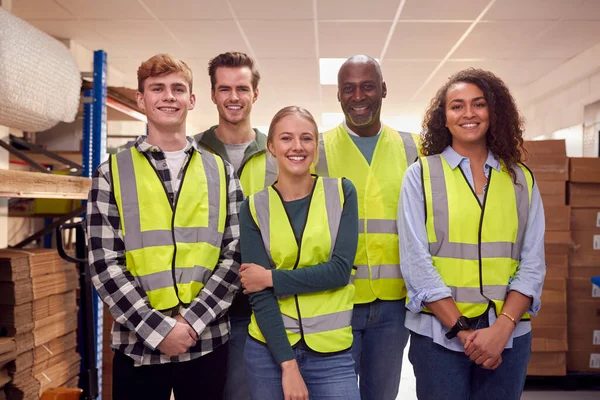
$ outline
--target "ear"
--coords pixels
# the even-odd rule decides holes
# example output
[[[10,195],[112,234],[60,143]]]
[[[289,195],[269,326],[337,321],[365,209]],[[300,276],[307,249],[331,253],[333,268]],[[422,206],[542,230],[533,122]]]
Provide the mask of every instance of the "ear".
[[[193,110],[195,108],[196,100],[195,94],[191,94],[190,97],[189,105],[188,106],[188,110]]]
[[[211,98],[212,102],[216,105],[217,104],[215,94],[215,90],[213,89],[211,89]]]
[[[252,102],[253,103],[257,100],[259,93],[259,89],[258,87],[254,90]]]
[[[382,98],[386,98],[387,94],[387,87],[385,82],[382,82]]]
[[[341,99],[339,90],[338,88],[337,94],[337,98],[338,102],[341,102]]]
[[[136,98],[137,104],[139,108],[145,111],[145,105],[144,100],[143,93],[142,93],[138,91],[136,93]]]
[[[267,141],[267,148],[270,154],[274,157],[275,157],[274,149],[271,141]]]

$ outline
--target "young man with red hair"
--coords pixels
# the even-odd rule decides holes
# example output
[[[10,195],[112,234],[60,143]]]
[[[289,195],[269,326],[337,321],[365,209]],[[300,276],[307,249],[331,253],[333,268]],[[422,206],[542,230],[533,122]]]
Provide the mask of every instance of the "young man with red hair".
[[[159,53],[141,64],[138,70],[137,102],[148,118],[148,135],[140,137],[133,145],[99,166],[93,177],[87,212],[89,262],[93,284],[115,319],[111,343],[114,352],[113,371],[113,399],[143,398],[169,399],[173,391],[176,399],[221,399],[226,377],[228,346],[228,325],[226,313],[239,287],[238,274],[240,264],[238,213],[243,194],[232,167],[210,152],[201,149],[186,134],[186,116],[195,107],[195,97],[192,93],[192,72],[185,63],[169,55]]]

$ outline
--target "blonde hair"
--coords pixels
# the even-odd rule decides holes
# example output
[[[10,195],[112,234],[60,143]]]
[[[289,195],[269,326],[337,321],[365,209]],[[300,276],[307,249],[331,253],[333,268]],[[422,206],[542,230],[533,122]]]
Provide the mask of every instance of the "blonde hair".
[[[138,85],[138,91],[143,93],[145,80],[150,77],[154,77],[168,74],[174,72],[181,73],[189,86],[190,93],[192,93],[192,87],[193,77],[192,72],[186,63],[168,54],[157,54],[142,63],[137,71]]]
[[[314,127],[315,137],[315,141],[317,142],[317,146],[315,148],[315,156],[313,162],[313,166],[317,164],[319,152],[318,150],[319,146],[318,147],[319,136],[318,127],[311,113],[307,110],[301,107],[295,106],[287,106],[278,111],[274,116],[271,121],[268,132],[267,139],[267,149],[269,153],[273,156],[269,147],[269,144],[273,144],[274,137],[275,133],[275,127],[277,123],[287,116],[294,115],[304,119],[310,123]]]

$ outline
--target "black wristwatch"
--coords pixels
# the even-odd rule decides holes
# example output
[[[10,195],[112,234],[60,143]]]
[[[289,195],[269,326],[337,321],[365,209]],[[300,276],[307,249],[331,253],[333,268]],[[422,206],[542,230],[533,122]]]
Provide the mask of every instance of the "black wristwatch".
[[[455,338],[460,331],[467,330],[471,329],[471,324],[469,318],[468,318],[464,316],[460,316],[455,324],[447,334],[446,332],[446,338],[451,339]]]

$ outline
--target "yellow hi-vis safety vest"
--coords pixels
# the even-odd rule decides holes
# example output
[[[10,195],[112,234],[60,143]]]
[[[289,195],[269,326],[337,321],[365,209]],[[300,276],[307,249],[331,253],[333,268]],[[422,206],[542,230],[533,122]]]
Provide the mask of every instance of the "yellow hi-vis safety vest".
[[[420,158],[426,209],[426,228],[433,265],[438,270],[446,285],[451,289],[453,298],[462,315],[471,318],[482,316],[490,307],[495,307],[496,316],[500,314],[506,297],[509,283],[517,270],[529,212],[534,179],[531,171],[521,163],[513,167],[518,181],[515,185],[503,162],[500,172],[492,168],[482,206],[459,166],[452,169],[441,154]],[[529,315],[525,314],[522,319],[529,319]]]
[[[402,180],[406,169],[416,160],[418,155],[416,135],[396,131],[384,125],[373,154],[370,166],[347,132],[341,125],[322,134],[320,146],[319,159],[316,168],[317,175],[347,178],[355,185],[358,197],[359,231],[357,251],[354,263],[355,268],[354,283],[356,290],[354,302],[358,304],[370,303],[377,299],[386,300],[399,300],[405,298],[407,293],[401,274],[397,224],[398,204]]]
[[[244,195],[246,197],[252,194],[254,194],[273,184],[277,178],[277,164],[274,158],[268,155],[266,151],[261,153],[256,154],[246,161],[239,171],[239,177]]]
[[[284,208],[280,195],[273,187],[269,187],[258,193],[249,197],[249,208],[252,216],[260,231],[266,251],[272,264],[278,269],[289,270],[313,266],[330,260],[336,241],[342,213],[344,196],[341,179],[317,178],[314,183],[305,228],[300,239],[296,240],[292,226]],[[353,306],[354,286],[350,283],[345,287],[318,292],[281,297],[278,301],[288,339],[292,346],[302,339],[309,348],[318,353],[330,353],[345,350],[351,347],[353,338],[351,325]],[[255,340],[266,342],[252,313],[249,333]]]
[[[218,261],[226,216],[226,176],[222,159],[206,151],[199,153],[194,150],[185,168],[175,205],[170,202],[165,188],[156,171],[144,155],[132,147],[111,157],[111,169],[115,198],[118,206],[126,253],[126,267],[147,295],[151,306],[158,310],[166,310],[181,304],[187,305],[195,298],[211,275]]]

